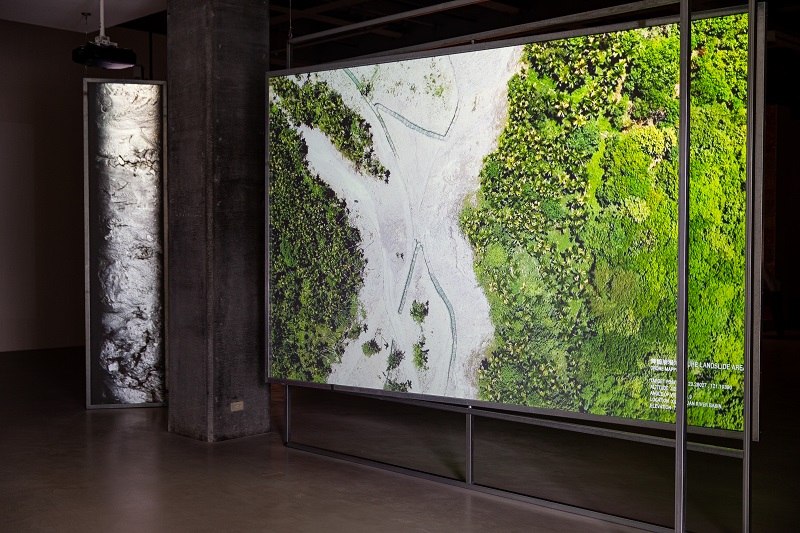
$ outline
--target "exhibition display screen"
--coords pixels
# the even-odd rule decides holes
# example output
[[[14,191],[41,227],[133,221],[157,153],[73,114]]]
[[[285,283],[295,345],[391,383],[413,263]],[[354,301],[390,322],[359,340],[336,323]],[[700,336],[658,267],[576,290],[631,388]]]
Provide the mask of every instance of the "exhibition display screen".
[[[521,41],[318,71],[285,71],[268,79],[268,378],[274,382],[328,384],[347,389],[448,399],[505,408],[655,422],[674,422],[677,310],[679,39],[678,25],[671,24],[525,43]],[[733,431],[742,430],[746,300],[746,189],[748,22],[745,14],[703,18],[692,25],[688,335],[688,424]]]

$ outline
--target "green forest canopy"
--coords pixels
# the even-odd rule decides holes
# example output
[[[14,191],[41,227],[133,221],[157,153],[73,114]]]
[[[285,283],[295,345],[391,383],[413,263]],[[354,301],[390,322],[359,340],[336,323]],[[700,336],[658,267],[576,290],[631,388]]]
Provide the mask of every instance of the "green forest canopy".
[[[672,410],[651,408],[650,379],[674,380],[674,373],[651,370],[651,359],[674,359],[676,339],[678,57],[679,41],[676,25],[525,45],[522,71],[509,82],[509,118],[496,150],[485,159],[477,195],[465,204],[460,223],[476,253],[475,271],[490,303],[495,330],[494,348],[482,363],[479,378],[481,400],[651,420],[675,420]],[[733,16],[693,22],[689,310],[689,359],[699,363],[742,364],[744,346],[745,176],[747,16]],[[690,371],[689,381],[710,386],[690,388],[691,402],[719,404],[719,408],[693,407],[688,411],[690,424],[740,430],[742,423],[742,372],[735,370],[711,370],[700,364]]]
[[[311,174],[306,160],[307,148],[305,141],[289,124],[287,117],[276,104],[270,107],[270,211],[270,260],[269,269],[270,291],[270,332],[271,376],[302,381],[326,382],[333,363],[340,361],[351,329],[357,328],[358,292],[363,284],[363,271],[366,261],[360,248],[361,238],[359,230],[349,224],[347,207],[319,177]]]
[[[296,76],[294,81],[287,77],[274,77],[269,80],[269,90],[278,96],[269,105],[269,258],[269,322],[270,376],[299,381],[326,382],[334,363],[340,362],[346,345],[358,339],[362,330],[359,314],[358,293],[363,285],[364,271],[367,262],[362,249],[360,231],[349,223],[349,209],[320,176],[311,173],[307,159],[308,145],[295,128],[301,124],[320,129],[344,157],[351,161],[358,172],[389,182],[389,172],[375,155],[371,127],[365,119],[343,102],[341,95],[322,82]]]

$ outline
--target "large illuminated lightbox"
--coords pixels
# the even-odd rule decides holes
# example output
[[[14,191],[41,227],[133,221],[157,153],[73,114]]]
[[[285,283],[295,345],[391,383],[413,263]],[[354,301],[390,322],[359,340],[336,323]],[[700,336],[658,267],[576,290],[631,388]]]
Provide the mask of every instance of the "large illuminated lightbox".
[[[271,382],[326,384],[341,389],[448,399],[461,402],[642,423],[675,421],[679,60],[678,26],[668,24],[534,42],[515,41],[433,55],[313,71],[286,71],[269,77],[268,371]],[[726,15],[693,22],[688,358],[689,424],[724,430],[742,430],[748,229],[753,222],[746,220],[747,70],[747,15]]]
[[[85,103],[85,203],[87,407],[112,407],[146,405],[163,405],[165,401],[164,227],[163,223],[165,91],[163,82],[146,82],[86,79],[84,83]]]

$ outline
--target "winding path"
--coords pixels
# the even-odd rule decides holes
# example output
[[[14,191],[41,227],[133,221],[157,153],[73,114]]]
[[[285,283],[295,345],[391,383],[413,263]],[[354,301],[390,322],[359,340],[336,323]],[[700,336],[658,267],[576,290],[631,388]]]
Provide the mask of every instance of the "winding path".
[[[381,109],[410,129],[428,137],[440,141],[444,141],[446,138],[458,114],[458,103],[447,129],[444,134],[441,134],[424,128],[411,121],[404,116],[381,103],[375,103],[374,106],[375,110]]]
[[[404,288],[402,295],[400,304],[398,308],[398,314],[402,314],[405,303],[407,296],[407,292],[411,282],[413,274],[418,253],[422,246],[418,241],[415,241],[415,245],[411,263],[409,269]]]
[[[457,347],[457,330],[455,312],[452,304],[432,271],[422,244],[415,240],[414,252],[408,273],[400,304],[398,308],[398,314],[402,314],[407,296],[407,292],[412,279],[418,253],[421,249],[424,258],[426,269],[433,285],[437,293],[445,305],[449,313],[451,334],[451,351],[450,360],[448,365],[447,382],[449,385],[451,370],[456,357]]]
[[[439,141],[445,141],[459,113],[460,101],[457,100],[457,104],[447,128],[443,134],[425,128],[413,122],[401,114],[378,102],[372,102],[365,93],[364,86],[355,74],[349,69],[345,68],[343,71],[356,87],[367,105],[371,108],[379,122],[392,152],[397,156],[396,148],[383,118],[382,113],[388,114],[409,129],[427,137]],[[457,352],[457,331],[455,310],[453,306],[432,270],[421,242],[415,239],[413,256],[410,264],[400,302],[397,311],[401,316],[406,303],[408,291],[415,271],[418,254],[422,251],[426,269],[434,288],[447,309],[450,321],[451,339],[451,350],[445,387],[449,387],[451,375]],[[387,371],[384,387],[388,382],[389,376]],[[394,347],[394,339],[392,339],[392,347]]]

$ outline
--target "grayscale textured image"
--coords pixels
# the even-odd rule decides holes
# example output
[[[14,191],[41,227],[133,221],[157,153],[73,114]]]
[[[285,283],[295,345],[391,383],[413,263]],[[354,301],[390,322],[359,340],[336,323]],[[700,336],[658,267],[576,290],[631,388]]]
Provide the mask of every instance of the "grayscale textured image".
[[[92,301],[92,357],[96,359],[93,378],[93,397],[99,403],[130,404],[163,402],[165,389],[163,323],[162,163],[162,126],[161,87],[157,85],[102,83],[97,86],[94,109],[90,111],[91,130],[96,132],[95,150],[90,155],[90,172],[94,172],[94,189],[90,196],[90,224],[93,237],[90,241]]]

